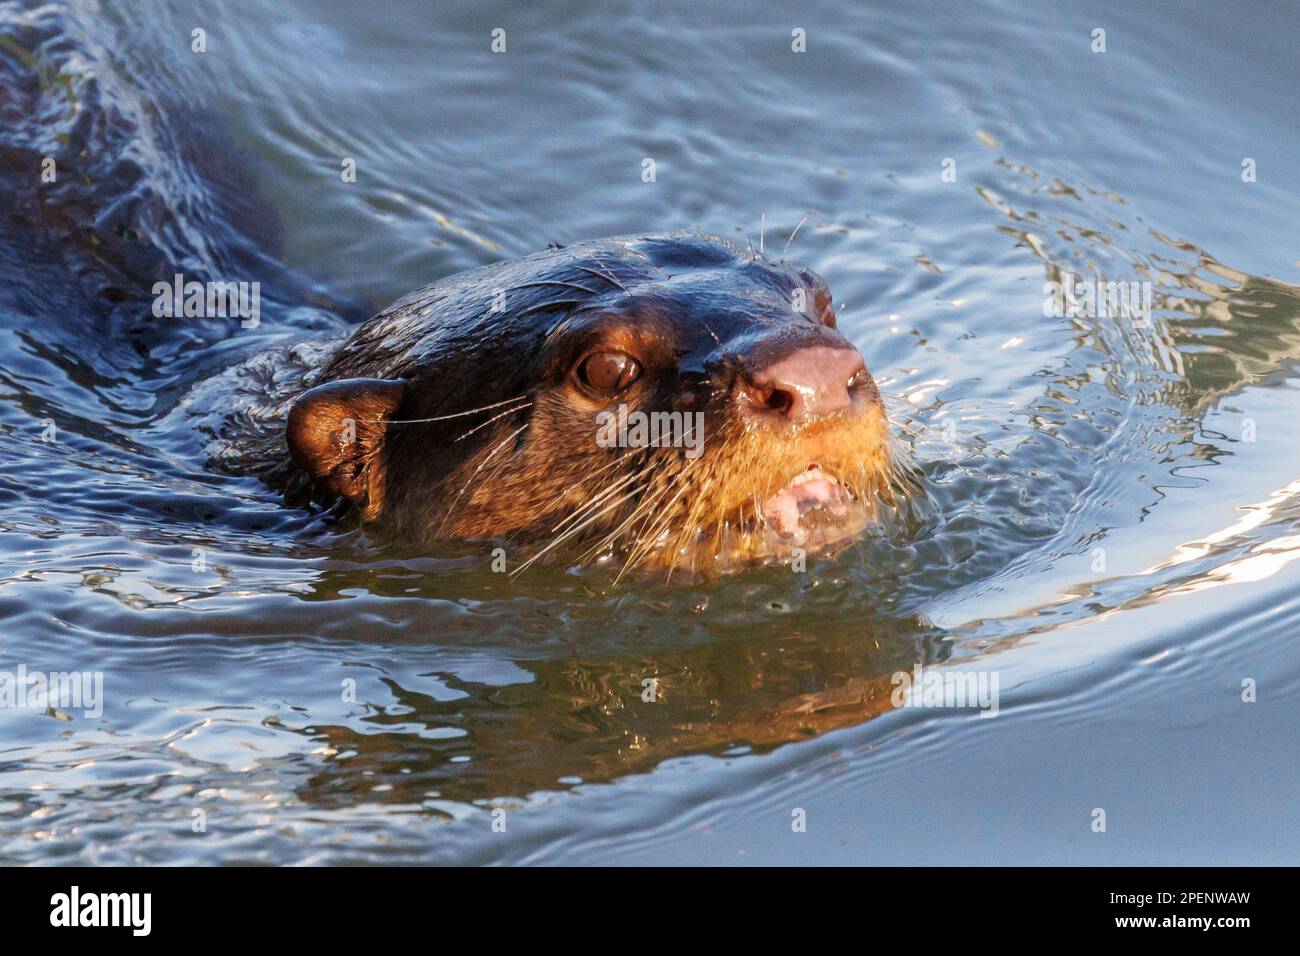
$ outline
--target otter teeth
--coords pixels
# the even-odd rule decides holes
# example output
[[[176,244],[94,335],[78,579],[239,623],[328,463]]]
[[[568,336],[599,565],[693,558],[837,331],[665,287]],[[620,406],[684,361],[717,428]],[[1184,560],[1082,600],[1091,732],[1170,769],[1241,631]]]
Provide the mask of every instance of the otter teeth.
[[[787,488],[793,488],[811,481],[818,480],[822,480],[835,481],[822,472],[817,464],[814,463],[805,471],[793,479],[787,486]]]
[[[820,507],[833,507],[843,501],[843,491],[839,481],[823,472],[814,462],[809,468],[796,477],[782,489],[767,499],[763,506],[763,516],[769,527],[783,537],[796,539],[796,543],[801,543],[807,536],[807,531],[801,525],[801,516],[810,510]]]

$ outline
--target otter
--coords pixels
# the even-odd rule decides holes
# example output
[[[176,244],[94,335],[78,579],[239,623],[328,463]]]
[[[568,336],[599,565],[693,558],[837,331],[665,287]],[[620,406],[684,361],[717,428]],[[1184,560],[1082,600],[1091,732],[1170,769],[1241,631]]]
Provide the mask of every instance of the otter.
[[[550,554],[572,552],[580,563],[614,558],[633,565],[720,571],[853,540],[869,523],[879,500],[888,493],[894,466],[882,397],[857,348],[838,331],[829,287],[815,272],[742,249],[717,236],[678,233],[619,237],[567,245],[445,278],[402,298],[361,325],[283,397],[270,419],[284,421],[257,454],[260,474],[289,497],[344,507],[376,529],[424,548],[448,539],[505,539],[530,546],[515,572]]]

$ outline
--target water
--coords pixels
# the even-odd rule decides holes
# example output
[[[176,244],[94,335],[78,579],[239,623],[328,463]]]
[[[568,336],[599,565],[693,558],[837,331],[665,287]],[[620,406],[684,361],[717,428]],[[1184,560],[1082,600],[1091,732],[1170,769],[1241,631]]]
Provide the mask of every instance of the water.
[[[1300,624],[1299,288],[1295,12],[1287,6],[1006,4],[721,7],[681,2],[648,16],[638,4],[458,5],[231,2],[0,5],[0,188],[1,670],[101,671],[103,715],[0,707],[0,856],[11,862],[472,862],[1297,863],[1296,723],[1300,672],[1292,642]],[[205,462],[215,426],[250,385],[214,375],[265,348],[328,337],[417,286],[465,268],[595,236],[695,226],[778,251],[803,218],[789,255],[827,278],[848,333],[886,391],[896,434],[924,478],[914,514],[800,575],[778,566],[703,584],[620,583],[544,567],[508,581],[473,547],[415,555],[287,508],[253,480],[226,477]],[[262,322],[152,318],[150,286],[175,273],[262,282]],[[891,706],[892,675],[916,664],[998,677],[999,714]],[[1066,276],[1152,283],[1152,319],[1044,316],[1044,283]],[[506,28],[507,53],[489,53],[493,27]],[[790,52],[794,28],[806,29],[808,53]],[[57,160],[57,182],[40,182],[45,156]],[[660,700],[641,701],[647,677],[659,680]]]

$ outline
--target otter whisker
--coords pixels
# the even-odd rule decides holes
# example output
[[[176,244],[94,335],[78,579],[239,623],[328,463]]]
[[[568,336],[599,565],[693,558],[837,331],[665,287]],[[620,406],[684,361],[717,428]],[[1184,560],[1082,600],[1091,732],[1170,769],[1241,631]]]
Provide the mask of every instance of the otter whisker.
[[[623,534],[628,527],[640,518],[649,519],[649,511],[668,489],[669,486],[663,486],[648,494],[644,494],[620,524],[615,527],[581,556],[580,560],[584,560],[592,554],[614,544]],[[651,473],[649,478],[642,490],[650,488],[653,484],[661,484],[656,480],[658,476]]]
[[[502,418],[520,411],[532,406],[533,402],[529,401],[507,409],[488,419],[456,438],[453,442],[458,442],[479,430]]]
[[[513,432],[495,446],[474,471],[448,507],[438,530],[440,534],[454,511],[456,505],[467,489],[472,485],[479,474],[499,451],[529,427],[527,423]]]
[[[925,426],[918,423],[914,423],[906,419],[898,418],[891,415],[888,418],[889,424],[893,427],[906,431],[910,435],[918,435],[927,430]]]
[[[714,554],[720,554],[724,543],[725,535],[730,526],[730,521],[724,518],[716,522],[715,526],[714,545]]]
[[[631,492],[613,501],[597,513],[581,523],[572,527],[554,539],[547,545],[524,562],[511,573],[512,577],[520,573],[547,553],[598,519],[623,502],[640,493],[641,488],[634,488]]]
[[[777,262],[783,262],[791,244],[802,225],[807,221],[808,217],[805,215],[796,226],[788,238],[780,258]]]
[[[514,403],[528,397],[522,394],[505,400],[464,411],[445,415],[414,419],[371,419],[361,420],[369,423],[392,424],[407,424],[431,422],[466,416],[500,407],[504,405]]]
[[[653,525],[648,535],[643,532],[638,532],[638,537],[627,560],[614,581],[615,586],[625,572],[653,548],[654,543],[673,518],[672,508],[686,491],[691,490],[692,484],[684,483],[660,513],[660,520]],[[675,478],[679,479],[694,467],[695,462],[691,462],[665,480],[665,488],[672,488],[671,480]]]
[[[676,538],[668,574],[669,580],[682,552],[689,549],[691,561],[690,570],[695,570],[695,559],[698,553],[698,545],[694,548],[689,548],[693,534],[696,538],[701,524],[697,518],[707,504],[714,500],[712,492],[716,481],[716,474],[711,474],[699,483],[699,492],[686,515],[682,528]]]
[[[565,306],[583,306],[587,304],[586,300],[570,299],[568,300],[554,300],[538,303],[521,310],[515,313],[516,318],[538,311],[552,310]]]
[[[598,294],[596,290],[590,288],[576,283],[565,280],[540,280],[512,286],[506,291],[511,292],[522,289],[552,286],[571,288],[593,295]]]
[[[616,458],[597,469],[588,476],[589,479],[594,479],[614,467],[620,465],[627,463],[625,459],[620,458]],[[580,516],[583,509],[588,505],[584,505],[572,512],[551,529],[553,532],[557,531],[570,521]],[[560,496],[558,494],[554,500],[559,501]],[[593,499],[588,499],[588,503],[592,503]],[[602,491],[597,497],[604,494]]]
[[[592,554],[598,552],[611,545],[621,536],[625,529],[639,518],[643,517],[648,521],[652,517],[649,513],[654,504],[658,500],[670,489],[671,485],[666,485],[654,493],[643,498],[623,522],[615,528],[596,544],[581,555],[579,560],[584,560]]]
[[[920,404],[901,393],[883,389],[877,388],[882,398],[906,404],[919,409],[923,407]]]
[[[624,487],[633,480],[640,477],[640,472],[635,471],[618,479],[603,491],[591,498],[564,518],[552,529],[552,533],[557,532],[566,525],[583,517],[604,500]]]
[[[639,519],[642,519],[642,524],[633,535],[632,542],[629,546],[628,563],[632,561],[637,547],[643,540],[644,529],[654,517],[652,510],[654,506],[672,488],[671,484],[662,484],[656,491],[644,497],[622,523],[582,556],[585,557],[615,543],[631,525]]]
[[[603,279],[625,292],[627,291],[626,286],[623,285],[611,271],[602,272],[598,270],[585,266],[577,266],[581,270]],[[604,262],[599,259],[595,260],[604,267]]]

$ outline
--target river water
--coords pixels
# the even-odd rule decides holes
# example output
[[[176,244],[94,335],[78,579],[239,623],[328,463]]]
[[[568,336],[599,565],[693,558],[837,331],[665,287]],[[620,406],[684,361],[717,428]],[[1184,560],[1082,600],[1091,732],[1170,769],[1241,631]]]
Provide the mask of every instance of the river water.
[[[1300,713],[1300,246],[1296,246],[1300,14],[1290,4],[1142,3],[600,4],[266,2],[4,3],[0,27],[0,672],[88,672],[103,681],[98,707],[0,706],[0,859],[24,863],[1300,863],[1296,726]],[[211,423],[230,411],[221,372],[259,351],[337,333],[411,289],[463,269],[588,237],[694,227],[778,250],[801,222],[788,256],[827,278],[841,319],[885,393],[896,439],[921,478],[912,509],[834,559],[754,570],[707,583],[620,582],[539,566],[513,579],[491,571],[477,545],[417,554],[286,507],[262,486],[211,467]],[[177,273],[261,283],[261,322],[153,317],[151,286]],[[931,675],[967,674],[996,691],[996,710],[897,705],[897,677],[919,666]],[[1048,307],[1049,282],[1121,282],[1150,294],[1149,315]]]

